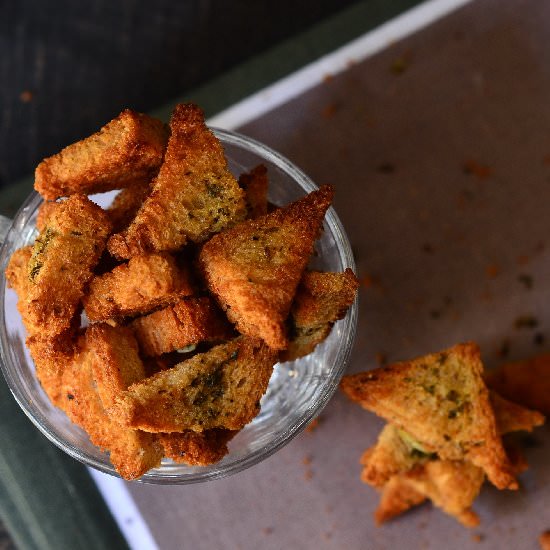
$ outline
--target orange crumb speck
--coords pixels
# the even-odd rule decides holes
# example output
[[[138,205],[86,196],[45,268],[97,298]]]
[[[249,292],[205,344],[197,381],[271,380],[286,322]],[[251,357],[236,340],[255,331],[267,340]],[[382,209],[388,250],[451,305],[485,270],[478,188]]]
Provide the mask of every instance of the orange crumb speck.
[[[473,534],[472,537],[471,537],[474,542],[481,542],[483,541],[485,537],[483,534],[477,533],[475,534]]]
[[[478,179],[483,180],[490,178],[493,174],[493,170],[488,166],[480,163],[474,160],[468,160],[463,163],[463,171],[467,174],[475,175]]]
[[[303,458],[302,463],[307,466],[311,464],[312,460],[311,456],[307,455]]]
[[[526,265],[529,261],[529,257],[526,255],[519,255],[516,259],[516,261],[517,265],[522,266]]]
[[[265,527],[262,529],[262,533],[267,536],[267,535],[271,535],[273,532],[273,528],[271,527]]]
[[[544,532],[539,536],[539,543],[542,550],[550,550],[550,530],[548,530]]]
[[[313,433],[318,427],[321,421],[321,417],[317,417],[310,422],[306,428],[305,431],[309,433]]]
[[[323,82],[326,83],[330,82],[335,77],[332,74],[328,73],[326,73],[323,77]]]
[[[329,103],[323,108],[322,112],[322,116],[325,118],[332,118],[335,114],[337,111],[337,107],[335,103]]]
[[[26,90],[22,92],[21,93],[19,97],[21,102],[26,103],[28,103],[32,101],[33,97],[32,91]]]
[[[486,273],[487,277],[492,279],[496,278],[499,275],[500,271],[500,267],[494,264],[492,264],[486,267]]]

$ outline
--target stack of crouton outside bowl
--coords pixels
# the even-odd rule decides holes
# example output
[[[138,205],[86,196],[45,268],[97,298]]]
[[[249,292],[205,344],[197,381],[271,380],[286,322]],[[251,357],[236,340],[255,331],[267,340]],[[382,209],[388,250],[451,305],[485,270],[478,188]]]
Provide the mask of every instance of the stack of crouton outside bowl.
[[[324,407],[337,387],[351,353],[357,320],[355,267],[350,245],[334,209],[330,208],[333,191],[328,185],[318,190],[308,177],[280,155],[254,140],[226,131],[208,129],[198,106],[178,104],[168,125],[127,110],[92,136],[43,161],[36,171],[35,188],[14,219],[0,252],[0,331],[3,374],[18,404],[44,435],[71,456],[106,473],[153,483],[192,483],[236,473],[268,457],[302,430]]]

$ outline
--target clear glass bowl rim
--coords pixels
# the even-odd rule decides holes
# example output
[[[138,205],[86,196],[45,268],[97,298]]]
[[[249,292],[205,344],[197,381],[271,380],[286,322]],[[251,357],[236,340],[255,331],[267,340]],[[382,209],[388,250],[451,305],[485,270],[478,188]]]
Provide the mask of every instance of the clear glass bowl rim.
[[[338,322],[343,324],[343,332],[346,336],[344,343],[339,350],[332,369],[316,399],[297,422],[292,425],[285,433],[275,438],[263,447],[229,464],[220,464],[219,468],[180,473],[162,472],[162,468],[151,470],[137,481],[156,484],[185,484],[202,482],[225,477],[244,470],[264,460],[288,443],[307,426],[310,421],[317,416],[326,405],[336,390],[349,361],[355,338],[358,310],[358,301],[356,297],[345,318]],[[68,442],[50,426],[51,423],[41,411],[32,405],[32,396],[28,396],[17,376],[14,368],[9,368],[6,350],[8,345],[5,321],[5,280],[4,271],[12,251],[8,245],[14,232],[20,232],[42,200],[34,190],[27,198],[15,216],[9,231],[4,237],[0,237],[0,367],[10,390],[16,401],[27,416],[45,437],[62,450],[75,459],[86,465],[113,476],[120,477],[108,460],[104,462]],[[296,182],[306,194],[319,189],[307,175],[282,155],[260,142],[238,133],[215,128],[211,128],[220,141],[225,144],[242,148],[273,164]],[[344,229],[333,207],[330,207],[325,217],[325,222],[334,236],[344,266],[356,271],[352,250]]]

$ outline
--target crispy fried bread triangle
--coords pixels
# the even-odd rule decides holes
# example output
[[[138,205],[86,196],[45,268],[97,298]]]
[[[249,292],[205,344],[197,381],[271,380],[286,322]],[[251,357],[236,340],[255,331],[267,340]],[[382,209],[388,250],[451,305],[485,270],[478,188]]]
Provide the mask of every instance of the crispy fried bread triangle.
[[[341,384],[343,390],[351,399],[406,431],[423,446],[426,452],[436,452],[440,458],[451,460],[466,459],[483,469],[493,484],[499,488],[518,488],[511,466],[503,448],[487,390],[482,379],[482,365],[478,346],[471,343],[457,345],[443,352],[432,354],[416,359],[345,377]]]
[[[273,349],[284,349],[288,345],[284,324],[288,315],[296,289],[313,249],[314,243],[320,232],[325,213],[330,205],[333,195],[333,188],[328,185],[287,206],[253,220],[248,220],[215,236],[203,246],[199,259],[199,263],[208,285],[231,321],[235,323],[240,333],[261,338]]]

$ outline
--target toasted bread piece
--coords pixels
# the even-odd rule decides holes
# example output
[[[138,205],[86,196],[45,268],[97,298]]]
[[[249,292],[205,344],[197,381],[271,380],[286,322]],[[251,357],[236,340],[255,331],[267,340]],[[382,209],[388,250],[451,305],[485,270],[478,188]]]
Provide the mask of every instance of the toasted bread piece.
[[[134,185],[121,190],[115,197],[113,201],[107,210],[108,214],[113,226],[113,232],[119,232],[125,229],[135,217],[147,196],[149,195],[152,189],[152,185],[149,182],[138,185]]]
[[[420,503],[424,498],[428,498],[438,507],[467,527],[473,527],[479,524],[479,517],[471,509],[471,505],[479,493],[484,479],[484,473],[482,469],[466,461],[434,460],[417,466],[408,472],[394,476],[383,489],[380,505],[375,514],[376,522],[381,523]]]
[[[376,523],[379,525],[393,518],[426,501],[427,497],[416,489],[410,484],[403,480],[402,476],[394,475],[382,488],[378,507],[374,514]]]
[[[531,410],[503,398],[494,391],[490,391],[490,400],[495,416],[498,430],[500,434],[506,434],[511,432],[522,431],[530,432],[536,427],[543,425],[545,421],[545,416],[537,411]]]
[[[205,124],[203,112],[197,106],[190,104],[181,104],[175,107],[170,123],[171,133],[164,162],[154,182],[151,194],[147,197],[135,218],[126,230],[111,237],[107,248],[119,260],[140,254],[163,251],[175,251],[182,247],[188,239],[194,242],[204,242],[213,234],[243,219],[246,213],[244,193],[228,169],[222,146]]]
[[[202,431],[201,433],[189,430],[183,432],[161,433],[159,434],[159,440],[163,446],[165,456],[178,463],[183,463],[192,466],[204,466],[215,463],[222,459],[228,452],[227,444],[238,432],[221,428]]]
[[[16,250],[12,255],[6,269],[6,276],[9,286],[15,290],[18,296],[17,306],[27,330],[27,344],[36,368],[36,374],[44,390],[54,404],[58,404],[61,390],[61,376],[64,365],[71,361],[74,350],[73,336],[76,326],[72,326],[67,330],[57,334],[49,332],[48,327],[41,327],[32,322],[28,317],[28,302],[29,290],[32,284],[28,274],[28,266],[33,250],[32,245]]]
[[[436,453],[429,453],[421,444],[405,431],[391,424],[387,424],[380,433],[376,444],[364,452],[361,462],[364,466],[361,476],[362,481],[379,488],[389,481],[392,476],[405,472],[420,464],[437,458]],[[498,431],[502,435],[516,431],[531,431],[534,427],[544,424],[544,416],[537,412],[529,410],[503,399],[494,392],[490,392],[491,405],[494,412]],[[513,471],[518,472],[515,466]],[[511,456],[506,451],[507,456]]]
[[[485,373],[485,379],[488,387],[495,390],[503,397],[519,404],[541,412],[546,415],[550,415],[550,354],[545,354],[522,361],[506,364]]]
[[[489,393],[483,382],[479,349],[474,343],[457,345],[443,352],[428,355],[411,361],[399,363],[367,372],[344,377],[341,384],[343,391],[353,400],[405,430],[429,452],[436,452],[440,458],[451,460],[469,460],[484,470],[491,481],[499,488],[517,488],[517,484],[503,447],[489,399]]]
[[[129,480],[138,478],[150,469],[159,466],[163,453],[162,447],[154,435],[124,427],[108,416],[97,393],[93,376],[93,364],[96,360],[93,355],[87,352],[85,343],[83,349],[67,367],[63,374],[63,398],[61,406],[71,420],[83,428],[88,434],[92,443],[110,452],[110,459],[119,474],[124,478]]]
[[[186,430],[202,431],[217,428],[239,430],[259,413],[260,399],[265,392],[276,360],[275,353],[259,340],[240,337],[229,342],[215,347],[203,354],[198,354],[168,370],[157,374],[139,383],[132,385],[111,410],[114,417],[127,426],[153,432],[180,432]]]
[[[208,297],[198,297],[193,298],[185,298],[174,305],[136,319],[131,322],[141,349],[145,356],[159,355],[202,342],[218,342],[230,338],[232,334],[231,328],[223,314],[212,300]]]
[[[36,229],[40,232],[44,230],[47,225],[47,222],[52,213],[55,211],[59,203],[55,201],[43,201],[39,207],[37,212],[36,223]]]
[[[28,267],[33,251],[33,246],[29,245],[15,250],[11,256],[5,271],[6,279],[9,287],[13,288],[17,294],[20,302],[25,300],[27,296],[30,283],[28,272]]]
[[[144,366],[139,356],[138,345],[131,328],[120,326],[115,327],[102,323],[90,325],[86,332],[86,344],[97,392],[105,409],[111,407],[119,396],[132,384],[143,380],[146,375]]]
[[[267,199],[268,183],[267,168],[261,164],[254,168],[248,173],[242,174],[239,178],[238,182],[240,186],[245,192],[247,208],[247,219],[253,219],[265,215],[268,211],[268,203]]]
[[[90,283],[88,293],[83,300],[84,307],[89,319],[93,321],[104,321],[108,319],[147,313],[159,307],[163,307],[176,302],[184,296],[189,296],[193,294],[189,272],[178,265],[171,255],[164,253],[131,257],[130,262],[119,265],[109,272],[93,278]]]
[[[355,298],[359,284],[358,279],[349,267],[342,273],[326,273],[313,271],[304,273],[298,287],[291,310],[290,320],[292,328],[290,336],[288,349],[282,352],[279,360],[284,361],[293,360],[311,353],[315,347],[327,337],[336,321],[343,318]]]
[[[74,195],[60,203],[48,220],[48,224],[36,239],[28,268],[29,284],[27,314],[24,318],[28,332],[33,335],[37,333],[55,335],[60,334],[70,328],[79,309],[86,285],[93,276],[93,270],[104,248],[110,229],[110,223],[104,211],[83,195]]]
[[[542,550],[550,550],[550,530],[548,530],[540,534],[538,541],[541,549]]]
[[[364,452],[361,461],[363,468],[361,475],[361,481],[380,489],[395,475],[409,470],[419,464],[435,458],[435,453],[427,452],[423,446],[405,431],[387,423],[379,435],[376,445]]]
[[[285,324],[298,284],[312,252],[314,243],[321,230],[323,219],[333,197],[333,188],[325,186],[284,208],[256,219],[246,221],[215,236],[203,246],[199,259],[199,264],[209,288],[214,294],[230,319],[242,334],[262,338],[272,349],[281,350],[288,346]]]
[[[88,194],[102,192],[142,184],[150,180],[156,173],[162,162],[167,138],[167,133],[162,122],[148,116],[127,109],[92,136],[68,146],[59,153],[42,161],[35,170],[35,188],[45,199],[54,200],[59,197],[75,194]]]

